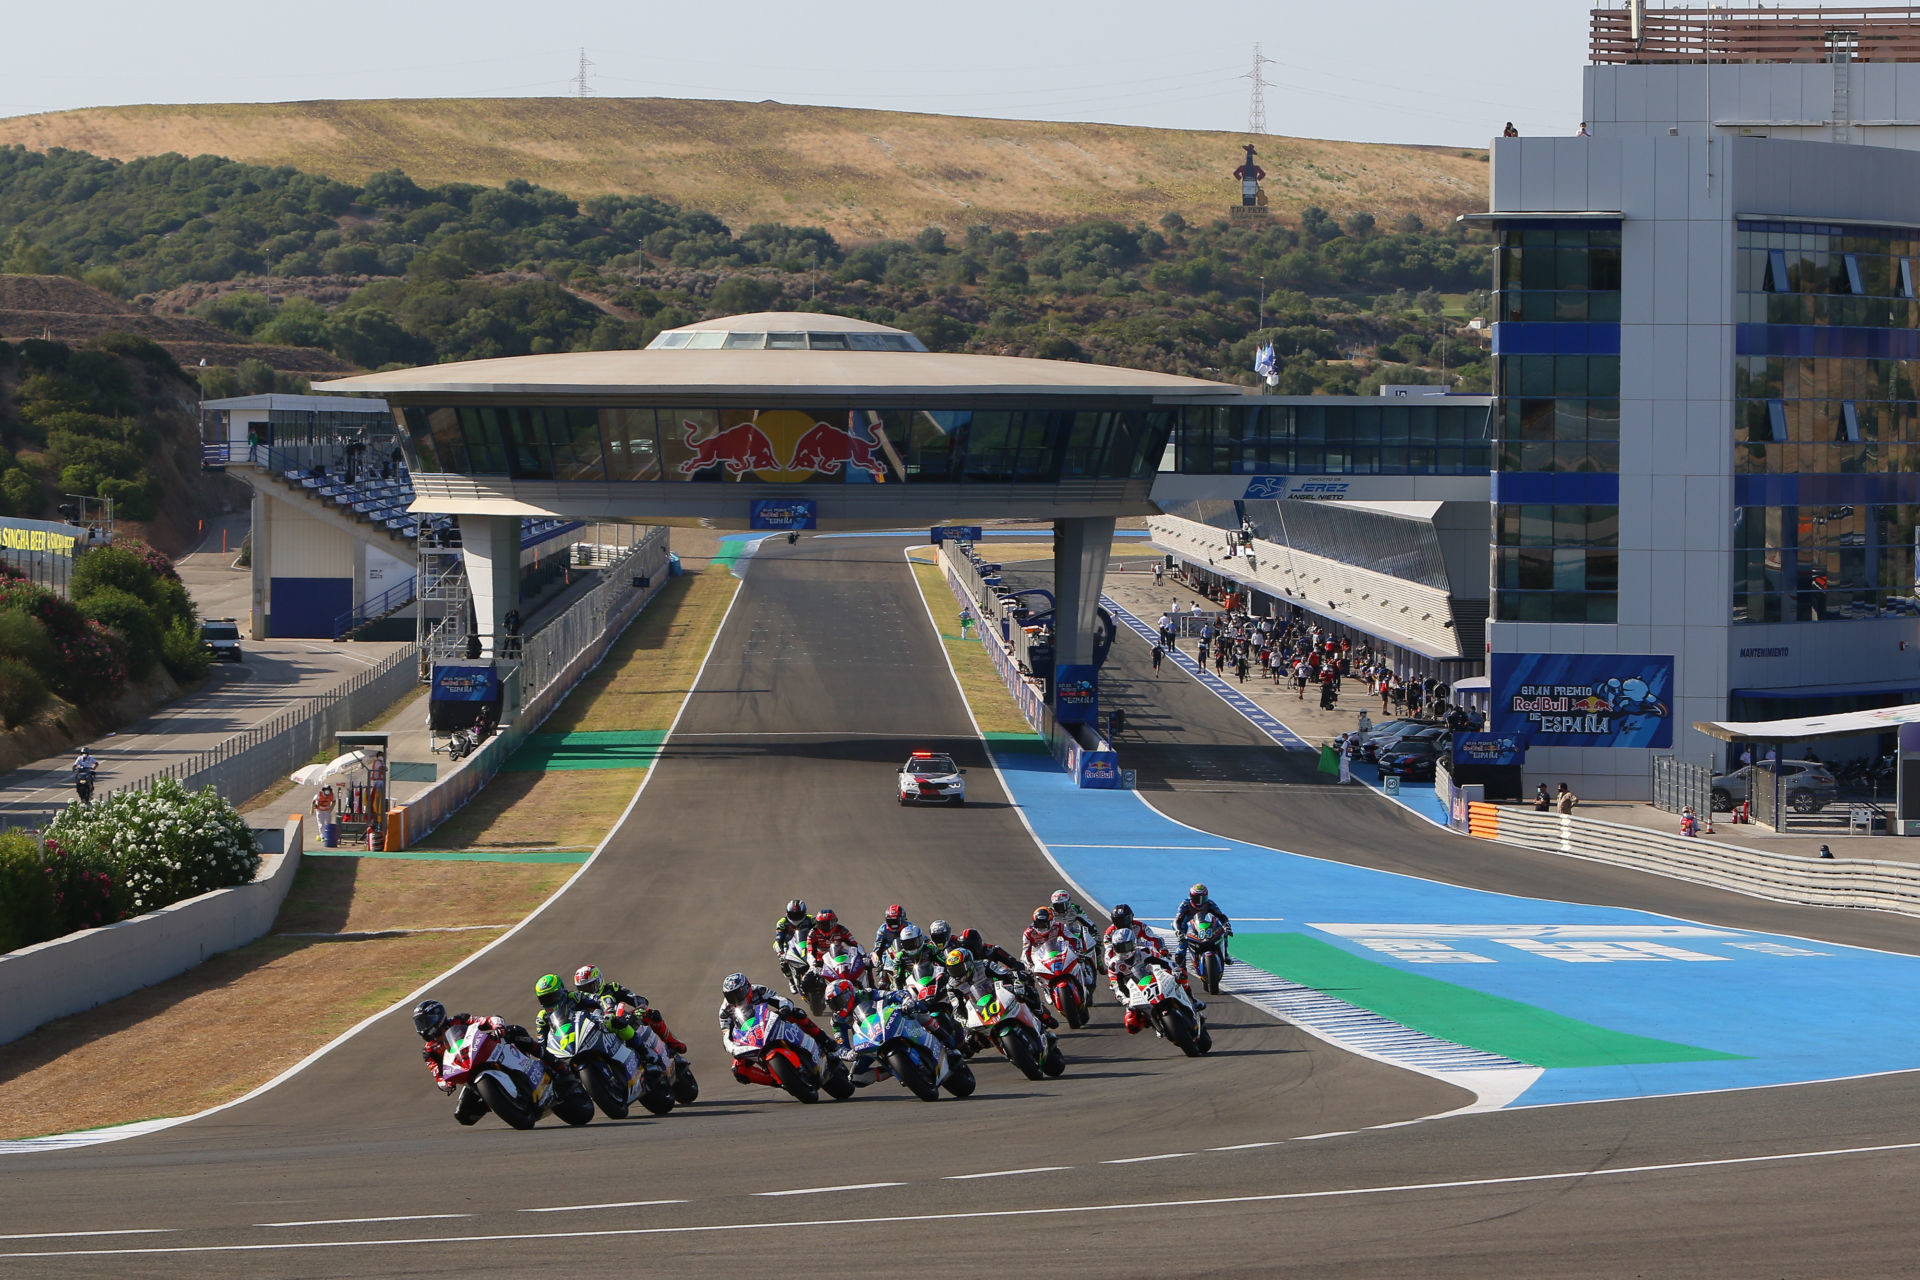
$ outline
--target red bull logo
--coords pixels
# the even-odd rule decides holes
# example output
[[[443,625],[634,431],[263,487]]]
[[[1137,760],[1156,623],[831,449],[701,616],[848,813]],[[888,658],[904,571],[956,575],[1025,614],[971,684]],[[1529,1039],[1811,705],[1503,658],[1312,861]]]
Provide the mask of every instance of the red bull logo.
[[[729,478],[738,479],[751,471],[758,479],[775,483],[795,483],[826,477],[846,477],[857,469],[878,483],[888,478],[883,446],[860,413],[850,414],[850,425],[842,426],[788,409],[757,413],[752,420],[726,425],[702,438],[703,424],[683,421],[683,442],[692,455],[677,465],[678,473],[688,476],[715,466],[724,466]]]
[[[1569,710],[1576,712],[1604,712],[1612,709],[1610,703],[1605,699],[1596,695],[1590,695],[1573,701]]]

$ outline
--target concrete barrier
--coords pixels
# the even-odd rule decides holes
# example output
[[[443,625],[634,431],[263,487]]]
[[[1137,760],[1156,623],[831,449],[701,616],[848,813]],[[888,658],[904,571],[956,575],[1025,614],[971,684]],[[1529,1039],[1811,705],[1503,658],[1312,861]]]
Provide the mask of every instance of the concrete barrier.
[[[564,659],[553,676],[527,699],[513,721],[430,787],[390,810],[386,838],[389,851],[409,848],[475,796],[531,734],[547,719],[573,687],[603,660],[610,647],[667,582],[668,532],[657,527],[638,543],[629,559],[609,571],[607,584],[594,590],[609,593],[597,602],[591,594],[528,640]],[[595,607],[606,608],[605,623],[592,638],[586,636],[573,618],[576,611],[589,615]],[[632,580],[647,578],[647,588],[632,587]]]
[[[212,891],[115,924],[74,933],[0,956],[0,1044],[15,1040],[50,1020],[74,1014],[185,972],[212,956],[257,940],[270,930],[297,871],[303,848],[304,816],[292,814],[284,827],[280,853],[266,856],[252,883]]]
[[[1473,836],[1586,859],[1780,901],[1807,905],[1865,908],[1920,916],[1920,864],[1849,858],[1820,859],[1735,846],[1569,815],[1547,814],[1483,803],[1471,805],[1467,828]]]

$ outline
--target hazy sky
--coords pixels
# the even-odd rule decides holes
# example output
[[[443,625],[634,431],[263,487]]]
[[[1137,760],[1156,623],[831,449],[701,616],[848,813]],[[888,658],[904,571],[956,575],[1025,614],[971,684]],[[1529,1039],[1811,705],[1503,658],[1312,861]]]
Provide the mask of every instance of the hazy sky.
[[[1352,0],[1345,3],[1147,0],[903,3],[632,2],[505,3],[501,0],[335,0],[327,4],[201,0],[37,4],[8,5],[0,116],[111,104],[571,94],[581,45],[595,65],[589,82],[600,95],[761,100],[991,116],[1236,130],[1246,128],[1253,42],[1264,45],[1268,132],[1339,139],[1482,145],[1510,118],[1525,133],[1571,133],[1577,125],[1588,7],[1586,0]]]

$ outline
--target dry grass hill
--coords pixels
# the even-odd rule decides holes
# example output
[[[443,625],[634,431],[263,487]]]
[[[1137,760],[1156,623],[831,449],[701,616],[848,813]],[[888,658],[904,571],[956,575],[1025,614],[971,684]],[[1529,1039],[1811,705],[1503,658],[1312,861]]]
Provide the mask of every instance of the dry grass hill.
[[[396,166],[424,185],[463,180],[493,185],[518,177],[583,198],[606,193],[651,194],[717,213],[735,227],[762,220],[822,226],[844,240],[908,235],[928,225],[1035,229],[1096,217],[1154,221],[1171,208],[1190,218],[1218,218],[1239,201],[1231,171],[1241,159],[1239,134],[1089,124],[1013,121],[792,105],[658,99],[543,99],[318,101],[305,103],[112,107],[0,119],[0,142],[38,150],[65,147],[123,159],[172,152],[289,166],[353,181]],[[1260,148],[1274,209],[1286,213],[1317,204],[1335,213],[1366,210],[1384,221],[1410,211],[1431,219],[1485,207],[1487,171],[1484,152],[1272,137]]]

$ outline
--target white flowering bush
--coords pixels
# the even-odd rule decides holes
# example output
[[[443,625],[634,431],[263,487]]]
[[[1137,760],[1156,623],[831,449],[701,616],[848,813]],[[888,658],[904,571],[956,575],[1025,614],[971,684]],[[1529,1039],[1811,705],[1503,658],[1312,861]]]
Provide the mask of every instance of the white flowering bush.
[[[46,836],[64,850],[98,866],[108,866],[132,916],[215,889],[251,882],[260,863],[252,832],[241,814],[211,786],[190,793],[177,780],[165,779],[148,789],[117,792],[88,805],[71,804],[47,829]]]

